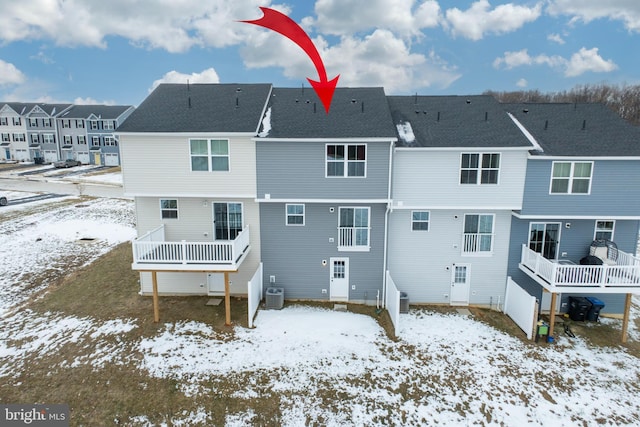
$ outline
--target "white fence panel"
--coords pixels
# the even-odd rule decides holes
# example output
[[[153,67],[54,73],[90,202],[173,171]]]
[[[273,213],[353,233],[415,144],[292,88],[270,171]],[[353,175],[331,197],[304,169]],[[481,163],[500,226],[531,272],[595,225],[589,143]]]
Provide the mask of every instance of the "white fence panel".
[[[537,318],[536,307],[536,298],[530,295],[508,276],[507,280],[504,311],[527,335],[527,339],[532,339]]]
[[[386,286],[385,305],[394,326],[394,333],[397,337],[399,329],[400,309],[400,292],[397,288],[388,270],[386,273]]]
[[[256,272],[252,278],[248,283],[248,324],[249,328],[253,328],[253,321],[263,296],[263,265],[261,262]]]

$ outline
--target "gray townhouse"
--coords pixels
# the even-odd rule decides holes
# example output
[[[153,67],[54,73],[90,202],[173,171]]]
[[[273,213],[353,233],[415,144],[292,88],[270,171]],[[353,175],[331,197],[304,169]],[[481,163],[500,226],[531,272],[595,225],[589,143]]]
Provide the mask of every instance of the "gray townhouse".
[[[257,195],[260,207],[261,257],[264,267],[263,283],[284,289],[285,298],[345,301],[373,304],[383,296],[385,241],[392,150],[397,137],[382,88],[337,88],[328,115],[311,89],[274,88],[256,143]]]

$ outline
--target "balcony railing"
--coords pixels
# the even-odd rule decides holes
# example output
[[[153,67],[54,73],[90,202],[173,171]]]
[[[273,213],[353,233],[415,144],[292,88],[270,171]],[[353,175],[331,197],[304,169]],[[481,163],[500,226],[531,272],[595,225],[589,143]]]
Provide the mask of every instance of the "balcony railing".
[[[343,251],[370,251],[369,238],[369,227],[338,227],[338,250]]]
[[[234,240],[224,241],[202,242],[173,241],[169,242],[165,241],[164,224],[133,241],[133,270],[190,270],[219,268],[221,270],[235,270],[243,260],[245,254],[249,251],[250,235],[248,226],[238,234]]]
[[[546,259],[539,253],[532,250],[525,244],[522,248],[520,269],[533,277],[546,288],[551,288],[557,292],[563,292],[588,291],[596,293],[622,293],[628,288],[633,288],[636,292],[640,287],[640,259],[622,251],[618,251],[616,265],[577,265],[570,261],[562,260],[558,261]]]

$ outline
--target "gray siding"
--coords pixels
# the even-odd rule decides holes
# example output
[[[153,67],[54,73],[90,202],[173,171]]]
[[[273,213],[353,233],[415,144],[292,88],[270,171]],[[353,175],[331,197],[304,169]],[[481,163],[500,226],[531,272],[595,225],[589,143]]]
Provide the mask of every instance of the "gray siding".
[[[410,303],[436,303],[449,304],[449,295],[451,291],[452,273],[451,269],[454,264],[470,264],[470,288],[469,303],[473,305],[483,305],[496,304],[499,298],[504,302],[511,212],[507,211],[451,210],[430,210],[429,231],[411,231],[411,210],[395,210],[390,214],[389,229],[388,268],[393,279],[400,291],[408,292]],[[490,213],[495,215],[493,253],[489,256],[470,256],[462,255],[461,251],[463,236],[464,214]]]
[[[384,226],[385,206],[380,204],[376,205],[350,204],[343,206],[370,206],[370,244],[371,248],[369,252],[350,252],[338,251],[337,246],[338,208],[339,204],[305,203],[305,226],[285,226],[285,203],[261,203],[260,208],[262,255],[265,287],[272,286],[269,281],[271,275],[276,277],[276,286],[285,288],[285,299],[306,299],[329,300],[330,272],[329,262],[331,257],[349,257],[349,300],[374,304],[377,292],[382,293],[384,241]],[[323,260],[327,260],[327,265],[323,267]],[[326,289],[327,293],[323,294],[321,289]],[[334,207],[334,212],[330,212],[330,207]],[[352,291],[351,286],[357,287]]]
[[[367,142],[367,151],[366,178],[353,177],[345,178],[325,177],[326,144],[322,142],[280,142],[258,141],[256,146],[258,198],[263,198],[268,193],[272,199],[292,198],[305,199],[313,198],[318,199],[386,199],[388,195],[388,181],[390,144],[382,142]]]
[[[528,160],[523,207],[522,212],[527,215],[590,216],[594,215],[605,216],[640,216],[640,188],[637,184],[640,180],[640,162],[631,160],[602,161],[595,161],[592,177],[591,191],[590,195],[567,195],[549,194],[552,165],[552,160]]]
[[[560,259],[567,259],[579,264],[580,259],[588,254],[590,245],[594,238],[595,220],[577,220],[573,219],[565,220],[521,220],[514,217],[512,221],[508,274],[522,287],[535,297],[541,300],[543,291],[541,286],[519,269],[518,265],[521,258],[522,245],[528,243],[528,235],[531,222],[558,222],[562,223],[558,253]],[[632,254],[636,254],[636,245],[640,221],[630,220],[617,220],[615,226],[614,240],[620,250]],[[602,310],[602,314],[621,314],[624,309],[624,295],[604,294],[580,294],[580,296],[594,296],[606,303],[606,307]],[[562,294],[561,311],[566,311],[568,297],[575,294]],[[570,228],[566,228],[567,223],[571,223]]]

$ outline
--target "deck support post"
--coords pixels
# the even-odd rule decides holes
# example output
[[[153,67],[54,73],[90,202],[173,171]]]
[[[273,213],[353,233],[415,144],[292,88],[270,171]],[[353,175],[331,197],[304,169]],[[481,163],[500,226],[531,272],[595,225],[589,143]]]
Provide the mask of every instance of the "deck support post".
[[[552,291],[551,296],[550,316],[549,329],[548,336],[554,336],[555,318],[556,301],[557,295],[554,291],[553,293]]]
[[[153,302],[154,318],[154,322],[157,323],[159,322],[159,309],[158,294],[157,273],[156,271],[152,271],[152,275],[153,295]]]
[[[621,342],[626,344],[628,336],[628,326],[630,318],[630,310],[632,298],[633,294],[629,293],[626,296],[625,304],[623,321],[622,326],[622,331]]]
[[[227,326],[231,326],[231,318],[230,297],[229,276],[229,272],[224,272],[225,290],[225,325]]]

